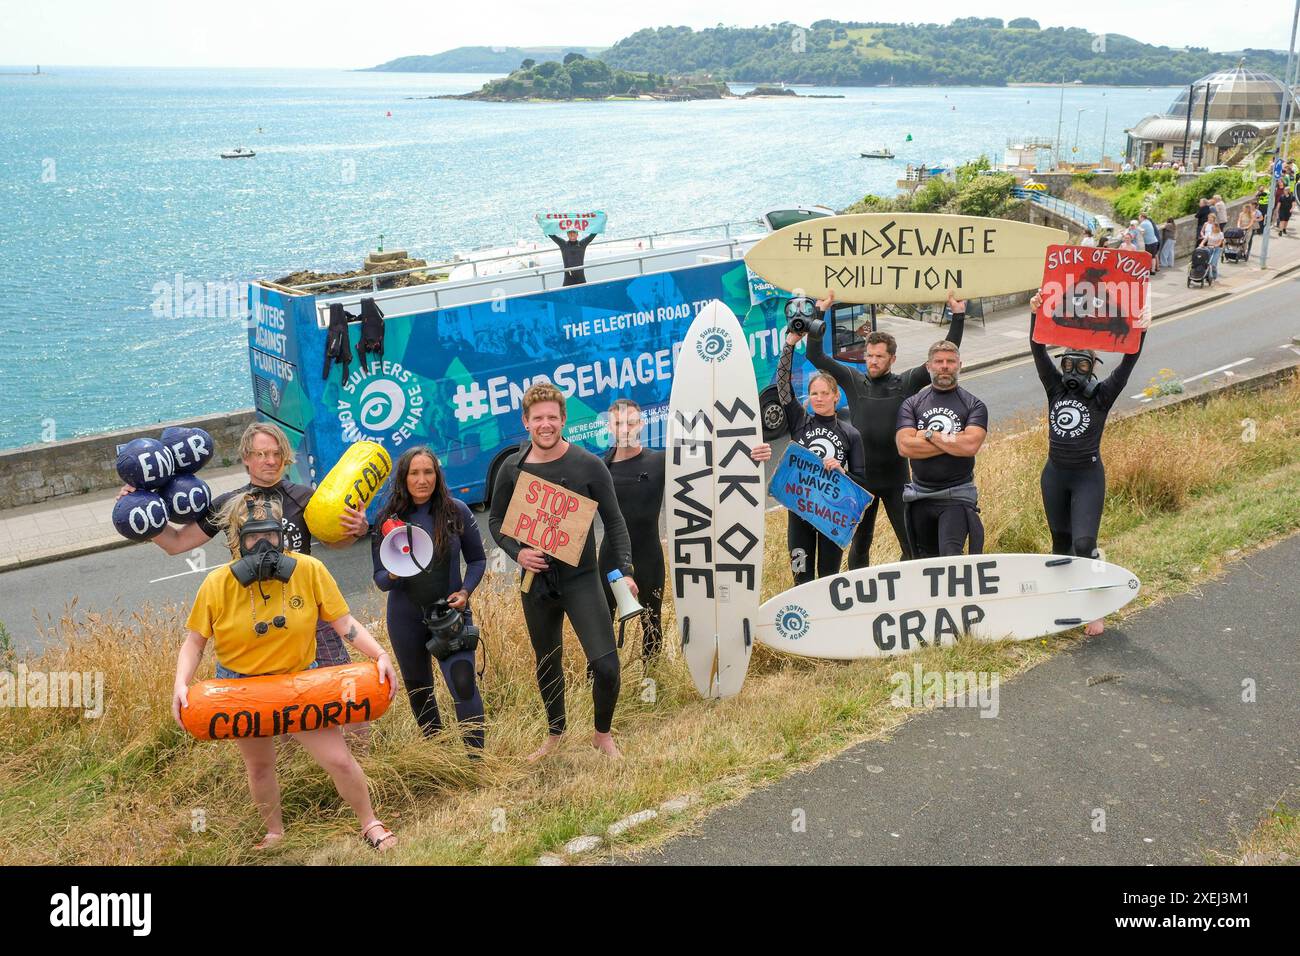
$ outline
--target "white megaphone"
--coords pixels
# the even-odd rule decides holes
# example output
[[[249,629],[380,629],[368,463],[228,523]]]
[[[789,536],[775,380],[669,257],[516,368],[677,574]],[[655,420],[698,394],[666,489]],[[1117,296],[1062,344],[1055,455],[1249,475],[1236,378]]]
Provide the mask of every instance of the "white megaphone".
[[[429,567],[434,555],[434,546],[429,534],[418,526],[391,519],[383,524],[384,537],[379,550],[381,564],[392,574],[398,577],[412,577]]]
[[[632,594],[625,578],[619,570],[613,570],[606,575],[611,591],[616,599],[618,618],[620,622],[641,613],[643,608]]]

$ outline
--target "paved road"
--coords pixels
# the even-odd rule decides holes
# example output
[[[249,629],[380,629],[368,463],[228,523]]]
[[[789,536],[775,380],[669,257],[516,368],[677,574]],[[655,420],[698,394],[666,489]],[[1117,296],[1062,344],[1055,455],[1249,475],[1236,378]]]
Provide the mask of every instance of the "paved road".
[[[1300,348],[1291,343],[1291,337],[1300,334],[1299,279],[1298,275],[1157,323],[1117,411],[1138,407],[1142,403],[1132,398],[1160,368],[1171,367],[1194,388],[1206,387],[1222,376],[1204,374],[1230,364],[1238,375],[1296,363]],[[198,556],[168,557],[150,543],[0,574],[0,617],[22,650],[39,646],[32,613],[42,620],[59,615],[72,595],[78,595],[81,609],[133,609],[146,601],[158,604],[190,601],[201,578],[186,561],[199,565]],[[995,427],[1044,414],[1045,402],[1031,363],[1026,359],[971,373],[962,382],[989,405]],[[364,546],[337,551],[321,546],[316,552],[333,571],[349,602],[360,608],[380,599],[370,586],[370,558]],[[229,559],[223,546],[210,544],[203,550],[208,567]],[[899,367],[914,365],[923,355],[902,355]],[[486,516],[480,516],[480,526],[487,541]],[[1115,357],[1109,357],[1106,367],[1114,368]]]
[[[1206,862],[1208,850],[1230,851],[1279,797],[1293,807],[1300,798],[1300,647],[1295,623],[1300,612],[1296,568],[1300,561],[1300,535],[1234,565],[1225,578],[1132,617],[1121,627],[1080,645],[1000,687],[998,716],[988,720],[972,709],[943,708],[915,716],[889,740],[864,743],[807,772],[794,774],[706,818],[695,832],[636,862],[674,864],[1193,864]],[[1243,702],[1243,681],[1255,681],[1256,702]],[[792,832],[795,811],[806,815],[806,832]],[[1105,810],[1105,832],[1092,828],[1097,810]],[[1088,687],[1089,677],[1120,676]]]

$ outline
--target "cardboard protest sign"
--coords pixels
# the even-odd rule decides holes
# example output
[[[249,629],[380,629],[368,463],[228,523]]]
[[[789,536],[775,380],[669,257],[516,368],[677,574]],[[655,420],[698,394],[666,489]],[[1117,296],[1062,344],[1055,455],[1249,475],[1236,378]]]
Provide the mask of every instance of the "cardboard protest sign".
[[[598,506],[596,501],[522,471],[502,523],[502,531],[525,546],[539,550],[571,566],[578,564]]]
[[[848,546],[865,509],[874,497],[843,472],[825,469],[821,457],[809,449],[792,442],[787,447],[769,485],[769,493],[781,504],[842,547]]]
[[[1047,250],[1042,289],[1043,303],[1035,321],[1034,341],[1042,344],[1134,354],[1140,346],[1141,332],[1132,330],[1132,322],[1146,311],[1152,258],[1149,253],[1105,248],[1053,245]]]
[[[564,236],[569,231],[577,231],[581,240],[588,235],[603,233],[606,223],[606,214],[602,211],[593,211],[589,212],[554,212],[540,213],[535,217],[546,236],[557,235]]]

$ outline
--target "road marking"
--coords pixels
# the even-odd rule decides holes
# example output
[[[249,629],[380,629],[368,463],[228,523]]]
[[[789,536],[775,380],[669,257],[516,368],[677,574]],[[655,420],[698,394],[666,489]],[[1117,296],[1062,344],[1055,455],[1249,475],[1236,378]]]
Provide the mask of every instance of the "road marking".
[[[196,568],[187,571],[150,580],[149,583],[158,583],[162,581],[168,580],[191,574],[205,572],[212,569],[208,568]]]
[[[1234,368],[1252,361],[1254,361],[1253,357],[1249,357],[1224,365],[1220,367],[1185,378],[1181,381],[1185,385],[1196,380]],[[1152,401],[1151,397],[1146,396],[1144,392],[1140,392],[1129,396],[1132,399],[1147,402]]]

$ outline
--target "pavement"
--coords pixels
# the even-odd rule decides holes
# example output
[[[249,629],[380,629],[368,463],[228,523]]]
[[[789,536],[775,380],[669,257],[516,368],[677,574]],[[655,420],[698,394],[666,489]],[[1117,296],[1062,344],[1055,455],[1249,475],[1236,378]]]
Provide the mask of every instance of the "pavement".
[[[0,573],[129,545],[111,526],[111,510],[117,494],[113,489],[0,512]],[[1221,301],[1255,289],[1280,276],[1300,270],[1300,237],[1273,238],[1270,245],[1270,267],[1265,271],[1258,269],[1258,239],[1249,264],[1221,263],[1221,280],[1209,288],[1186,288],[1186,266],[1164,271],[1152,278],[1150,288],[1153,319],[1158,321],[1211,302]],[[964,374],[1027,356],[1027,305],[986,315],[984,322],[969,319],[962,346]],[[943,326],[880,314],[877,327],[896,335],[900,356],[924,356],[929,346],[942,335]],[[204,471],[202,476],[217,494],[237,487],[247,481],[242,467]]]
[[[1233,564],[1224,577],[1137,614],[998,687],[996,717],[982,717],[979,709],[946,706],[915,715],[887,739],[864,742],[807,771],[797,772],[706,817],[693,832],[631,859],[634,863],[675,865],[1200,864],[1233,858],[1238,843],[1278,801],[1294,806],[1300,798],[1300,667],[1295,624],[1300,608],[1295,572],[1300,559],[1299,534]]]

